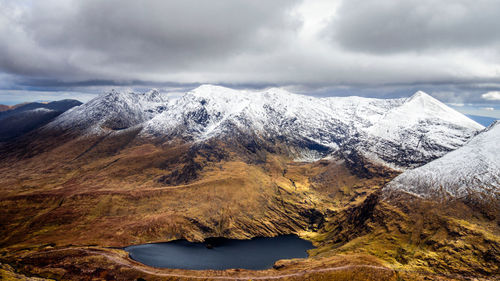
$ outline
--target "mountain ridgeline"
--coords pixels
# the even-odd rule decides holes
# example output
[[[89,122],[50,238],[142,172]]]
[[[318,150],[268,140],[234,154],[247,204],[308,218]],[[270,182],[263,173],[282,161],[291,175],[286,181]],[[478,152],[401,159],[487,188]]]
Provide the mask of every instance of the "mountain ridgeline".
[[[361,163],[373,163],[399,170],[420,166],[459,147],[484,128],[480,125],[423,92],[419,92],[409,98],[397,99],[375,99],[355,97],[337,98],[317,98],[293,94],[281,89],[274,88],[263,91],[241,91],[210,85],[203,85],[177,99],[169,99],[154,91],[142,94],[111,92],[100,96],[83,105],[65,113],[45,127],[46,130],[57,129],[71,132],[75,135],[95,135],[118,134],[122,131],[137,130],[137,138],[166,142],[176,140],[200,144],[215,139],[240,142],[249,147],[260,144],[270,146],[279,143],[289,155],[298,160],[314,161],[334,154],[357,166]]]

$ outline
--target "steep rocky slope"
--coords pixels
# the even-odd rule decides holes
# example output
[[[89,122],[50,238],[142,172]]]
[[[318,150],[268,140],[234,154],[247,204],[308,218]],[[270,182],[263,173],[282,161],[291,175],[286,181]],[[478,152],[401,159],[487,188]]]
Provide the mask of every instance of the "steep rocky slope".
[[[462,147],[445,155],[444,156],[416,169],[407,171],[397,177],[389,184],[385,188],[386,192],[402,191],[407,192],[413,195],[426,198],[441,198],[446,197],[457,198],[474,197],[487,199],[489,198],[500,200],[500,123],[497,121]]]
[[[406,171],[392,180],[360,205],[340,213],[333,220],[328,222],[317,239],[325,245],[318,250],[319,254],[359,252],[369,253],[389,261],[397,267],[409,271],[416,271],[420,270],[444,273],[450,276],[474,278],[480,275],[496,280],[500,271],[500,180],[499,150],[500,124],[496,122],[473,138],[464,146],[420,167]]]

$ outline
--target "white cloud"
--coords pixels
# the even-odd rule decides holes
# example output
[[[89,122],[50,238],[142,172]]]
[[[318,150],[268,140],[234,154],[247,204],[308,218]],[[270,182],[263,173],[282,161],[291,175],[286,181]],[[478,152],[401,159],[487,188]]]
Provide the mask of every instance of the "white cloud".
[[[488,111],[493,111],[496,110],[492,107],[484,107],[481,109]]]
[[[480,96],[483,98],[483,99],[493,101],[500,100],[500,91],[492,91],[485,93]]]

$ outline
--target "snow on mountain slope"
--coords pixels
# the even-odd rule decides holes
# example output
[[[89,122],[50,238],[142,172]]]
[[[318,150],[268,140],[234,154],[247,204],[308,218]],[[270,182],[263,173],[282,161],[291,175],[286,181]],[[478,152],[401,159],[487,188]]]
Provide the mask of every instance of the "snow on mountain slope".
[[[466,145],[445,155],[444,156],[416,169],[406,171],[391,181],[384,189],[386,192],[395,191],[403,191],[418,196],[427,198],[448,196],[447,197],[459,198],[467,196],[494,197],[500,200],[500,121],[495,123],[469,141]]]
[[[367,157],[377,162],[386,162],[387,151],[379,153],[378,147],[389,146],[397,149],[392,152],[393,156],[398,155],[400,166],[406,166],[405,162],[413,162],[419,165],[441,156],[447,151],[457,149],[484,127],[460,113],[452,109],[424,92],[419,91],[398,106],[392,108],[377,118],[373,125],[364,130],[369,137],[368,144],[365,148],[363,154]]]
[[[306,146],[302,151],[304,155],[296,157],[302,158],[313,155],[309,160],[316,160],[340,149],[357,154],[374,162],[400,169],[422,165],[462,145],[483,127],[428,95],[420,92],[407,99],[375,99],[356,97],[343,97],[317,98],[294,94],[281,89],[274,88],[262,91],[241,91],[210,85],[204,85],[188,93],[171,105],[168,110],[147,122],[141,134],[147,136],[178,135],[200,141],[230,133],[237,129],[244,132],[254,133],[263,137],[285,139],[290,143]]]
[[[172,110],[167,110],[146,123],[143,133],[147,135],[161,135],[174,133],[179,133],[185,136],[191,136],[196,140],[205,140],[212,137],[231,132],[234,128],[264,136],[282,136],[307,138],[325,146],[338,147],[332,135],[340,128],[348,126],[334,115],[331,109],[319,99],[290,93],[286,91],[274,88],[259,92],[247,91],[238,91],[216,86],[206,85],[191,91],[171,105]]]
[[[47,128],[57,128],[67,130],[72,130],[84,134],[100,134],[107,130],[118,130],[134,126],[142,123],[152,118],[157,114],[165,110],[166,99],[155,90],[143,94],[127,93],[120,93],[113,90],[110,92],[99,96],[80,106],[67,111],[47,126]]]
[[[161,138],[166,140],[180,137],[186,141],[201,142],[213,138],[231,138],[236,132],[272,141],[278,140],[287,144],[298,159],[313,161],[334,153],[359,159],[359,155],[374,162],[400,169],[422,165],[462,145],[483,127],[420,91],[409,99],[377,99],[357,97],[341,97],[319,98],[295,94],[279,88],[272,88],[260,91],[237,90],[211,85],[203,85],[175,99],[165,99],[156,92],[141,94],[123,94],[112,92],[99,97],[58,117],[49,127],[76,128],[87,134],[98,134],[108,130],[117,130],[134,126],[142,129],[139,136],[145,138]]]
[[[349,123],[361,128],[367,128],[374,125],[386,112],[394,108],[402,105],[406,99],[384,99],[368,98],[353,96],[349,97],[332,97],[320,99],[328,104],[329,107],[339,119],[345,120]]]
[[[335,98],[317,98],[294,94],[282,89],[273,88],[262,91],[239,91],[217,86],[204,85],[186,94],[169,107],[183,110],[168,110],[147,122],[144,134],[167,133],[177,126],[186,125],[187,134],[196,134],[196,138],[202,140],[224,132],[226,124],[231,123],[241,129],[254,131],[262,135],[282,135],[293,134],[306,137],[325,145],[336,147],[337,143],[331,137],[332,132],[343,126],[342,135],[348,128],[369,127],[374,120],[389,109],[400,104],[401,100],[390,100],[370,99],[357,97]]]
[[[402,141],[405,136],[405,131],[412,130],[419,126],[424,125],[430,130],[435,131],[427,131],[431,137],[436,138],[441,137],[448,132],[440,131],[439,125],[444,124],[458,124],[462,127],[469,128],[473,130],[480,130],[484,127],[464,115],[452,109],[424,92],[419,91],[409,98],[400,106],[394,108],[385,113],[376,124],[367,130],[370,134],[385,139],[395,141]],[[446,126],[445,128],[449,130],[453,130],[458,128]],[[418,142],[413,144],[418,146]]]

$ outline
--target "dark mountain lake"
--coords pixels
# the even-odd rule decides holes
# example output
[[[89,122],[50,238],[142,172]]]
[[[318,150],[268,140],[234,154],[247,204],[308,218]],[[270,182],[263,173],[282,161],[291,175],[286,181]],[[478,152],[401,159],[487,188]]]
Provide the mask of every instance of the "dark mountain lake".
[[[301,239],[294,235],[286,235],[270,238],[256,238],[249,240],[215,239],[210,239],[203,243],[193,243],[183,240],[178,240],[170,242],[145,244],[126,247],[125,249],[129,254],[131,258],[137,261],[150,266],[164,268],[193,269],[199,270],[208,269],[222,270],[225,269],[237,268],[257,270],[271,268],[275,261],[282,259],[301,258],[305,258],[308,256],[306,251],[313,248],[312,243]]]

